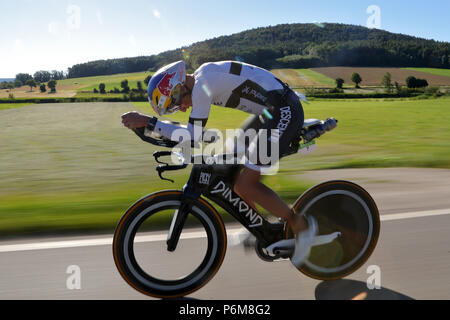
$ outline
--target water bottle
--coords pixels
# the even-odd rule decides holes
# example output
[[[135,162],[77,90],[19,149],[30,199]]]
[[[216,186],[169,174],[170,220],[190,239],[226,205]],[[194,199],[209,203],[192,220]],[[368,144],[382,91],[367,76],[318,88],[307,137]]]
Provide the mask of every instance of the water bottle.
[[[337,127],[337,120],[333,118],[328,118],[327,120],[317,125],[310,127],[303,135],[305,142],[308,142],[320,137],[322,135],[328,131],[330,131]]]
[[[338,120],[337,120],[334,118],[329,118],[324,122],[324,126],[326,131],[330,131],[336,128],[337,126]]]

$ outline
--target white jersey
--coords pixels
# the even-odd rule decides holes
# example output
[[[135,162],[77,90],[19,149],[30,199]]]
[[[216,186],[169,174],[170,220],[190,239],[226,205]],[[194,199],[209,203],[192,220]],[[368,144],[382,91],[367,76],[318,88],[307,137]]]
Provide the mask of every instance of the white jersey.
[[[240,110],[248,113],[257,115],[261,114],[266,107],[269,99],[269,92],[274,91],[283,90],[283,84],[273,74],[264,69],[244,63],[228,61],[218,62],[206,63],[194,72],[195,82],[192,94],[192,110],[190,118],[197,119],[207,119],[209,115],[211,105],[223,106]]]
[[[212,104],[219,106],[237,109],[252,114],[261,115],[270,103],[274,94],[280,94],[284,88],[283,83],[267,70],[251,65],[245,63],[230,61],[205,63],[196,70],[194,74],[195,82],[192,92],[192,109],[187,129],[193,140],[198,142],[201,137],[202,130],[194,130],[194,126],[201,121],[203,127],[206,123],[209,116],[210,110]],[[158,121],[155,126],[155,132],[171,140],[173,132],[181,127],[174,125]]]

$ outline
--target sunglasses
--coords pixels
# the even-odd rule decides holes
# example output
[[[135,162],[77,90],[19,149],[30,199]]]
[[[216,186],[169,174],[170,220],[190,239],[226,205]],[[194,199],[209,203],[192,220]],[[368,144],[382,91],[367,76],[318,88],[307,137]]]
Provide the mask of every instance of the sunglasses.
[[[179,84],[172,90],[171,97],[170,95],[172,103],[168,106],[166,113],[173,113],[177,111],[181,108],[182,99],[186,96],[190,94],[189,90],[186,90],[186,92],[182,94],[182,89],[183,85]]]

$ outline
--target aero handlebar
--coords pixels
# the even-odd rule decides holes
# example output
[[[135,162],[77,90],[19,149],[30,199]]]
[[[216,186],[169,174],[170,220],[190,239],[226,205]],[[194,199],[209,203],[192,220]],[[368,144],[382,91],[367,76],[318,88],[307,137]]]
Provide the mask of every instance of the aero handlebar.
[[[143,128],[139,128],[133,129],[134,133],[145,142],[150,143],[156,146],[160,147],[164,147],[171,148],[177,145],[179,143],[165,139],[158,139],[146,136],[144,133],[145,133],[145,127],[141,127]]]

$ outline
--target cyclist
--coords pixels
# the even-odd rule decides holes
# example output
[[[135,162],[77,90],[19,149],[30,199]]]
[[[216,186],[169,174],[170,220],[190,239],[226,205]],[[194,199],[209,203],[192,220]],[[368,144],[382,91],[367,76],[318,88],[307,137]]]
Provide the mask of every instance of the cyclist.
[[[258,130],[258,134],[248,147],[249,154],[256,154],[256,161],[247,160],[235,183],[235,191],[242,199],[255,208],[256,203],[274,215],[288,222],[297,238],[294,253],[291,260],[297,267],[301,265],[309,253],[312,240],[317,232],[317,225],[312,217],[307,219],[295,215],[289,206],[272,190],[261,182],[261,174],[267,164],[262,165],[257,152],[258,139],[266,139],[268,150],[273,143],[281,154],[288,148],[291,141],[303,124],[304,114],[299,98],[289,87],[267,70],[243,62],[228,61],[205,63],[192,74],[186,74],[186,67],[184,61],[178,61],[162,68],[153,75],[148,85],[148,95],[150,104],[159,116],[172,114],[178,111],[185,112],[192,106],[187,129],[193,141],[199,141],[209,116],[211,105],[233,108],[252,114],[243,129],[254,128]],[[122,123],[129,129],[146,127],[146,133],[153,131],[166,138],[171,139],[173,132],[183,127],[160,121],[156,118],[136,112],[130,112],[122,115]],[[272,134],[261,135],[262,129],[271,130]],[[255,159],[249,155],[248,159]]]

